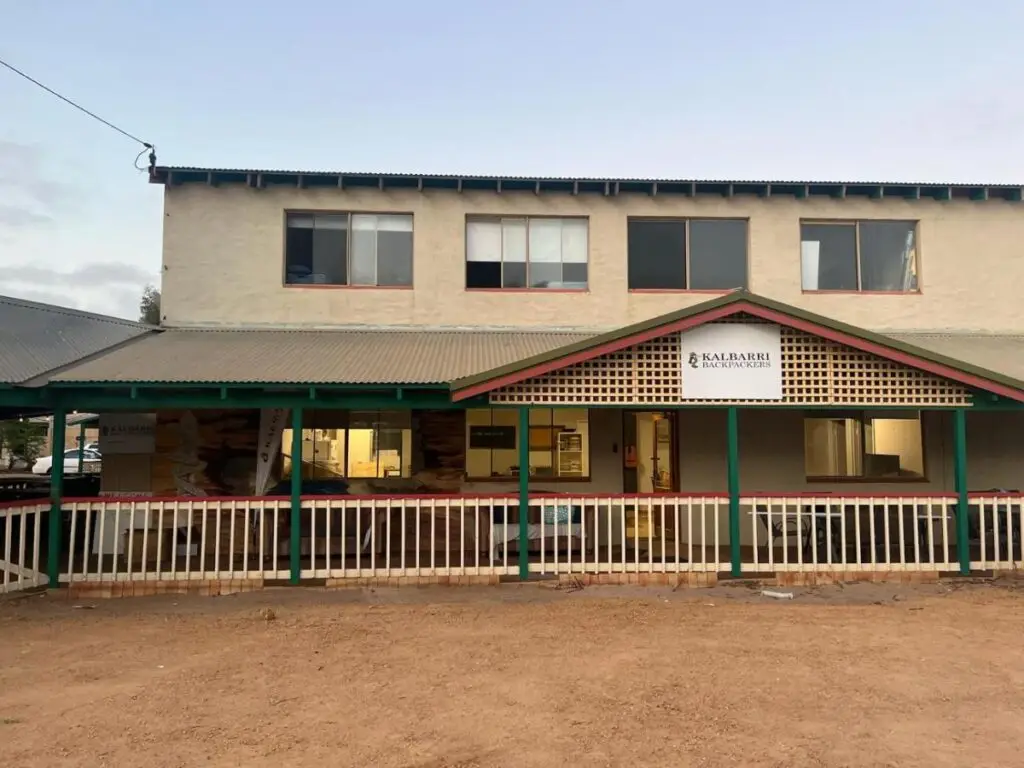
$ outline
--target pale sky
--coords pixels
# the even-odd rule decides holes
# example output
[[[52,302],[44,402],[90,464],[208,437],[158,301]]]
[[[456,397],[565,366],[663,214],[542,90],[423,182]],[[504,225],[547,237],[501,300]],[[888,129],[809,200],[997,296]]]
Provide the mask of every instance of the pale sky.
[[[789,0],[710,3],[684,0],[511,0],[503,3],[467,0],[360,2],[325,0],[0,0],[0,57],[157,147],[160,164],[317,170],[697,178],[982,182],[1024,183],[1024,69],[1020,64],[1023,0]],[[0,67],[0,293],[134,318],[143,284],[159,280],[163,192],[132,167],[137,146]]]

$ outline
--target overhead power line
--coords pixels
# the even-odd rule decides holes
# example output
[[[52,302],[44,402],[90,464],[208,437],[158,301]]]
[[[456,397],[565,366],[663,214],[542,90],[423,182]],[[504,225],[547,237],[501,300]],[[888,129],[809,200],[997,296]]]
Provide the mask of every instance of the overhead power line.
[[[150,164],[155,166],[155,146],[151,143],[143,140],[96,114],[51,88],[4,60],[0,58],[0,64],[21,77],[71,106],[122,135],[145,147],[136,159],[136,167],[138,167],[138,159],[146,150],[150,150]]]

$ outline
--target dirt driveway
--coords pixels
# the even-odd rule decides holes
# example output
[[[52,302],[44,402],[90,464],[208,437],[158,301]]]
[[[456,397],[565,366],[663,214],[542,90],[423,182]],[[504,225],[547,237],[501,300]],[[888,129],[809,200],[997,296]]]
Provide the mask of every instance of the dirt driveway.
[[[33,768],[44,766],[276,766],[838,766],[1008,766],[1021,763],[1024,737],[1024,593],[996,586],[898,588],[880,585],[815,590],[778,602],[743,587],[682,591],[593,587],[572,593],[531,585],[495,588],[336,592],[275,590],[228,598],[160,598],[101,601],[79,609],[60,596],[0,600],[0,765]]]

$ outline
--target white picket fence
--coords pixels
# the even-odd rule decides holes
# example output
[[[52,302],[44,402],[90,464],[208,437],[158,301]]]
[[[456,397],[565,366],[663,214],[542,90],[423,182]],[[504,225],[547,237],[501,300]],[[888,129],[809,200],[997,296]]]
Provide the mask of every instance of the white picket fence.
[[[61,582],[108,582],[146,580],[289,579],[292,534],[290,501],[286,498],[193,498],[66,499]],[[486,496],[349,496],[304,498],[297,532],[302,580],[405,576],[516,576],[519,572],[520,524],[517,494]],[[740,499],[742,573],[757,574],[790,571],[958,571],[957,528],[958,500],[954,494],[924,494],[901,496],[861,495],[746,494]],[[535,575],[641,573],[730,572],[729,499],[724,493],[643,495],[530,495],[526,525],[528,570]],[[971,570],[1007,570],[1024,566],[1024,496],[1017,494],[972,494],[968,510]],[[40,566],[42,518],[49,505],[24,503],[0,507],[2,592],[47,583]]]
[[[189,580],[284,579],[289,574],[286,550],[282,556],[282,539],[286,537],[290,503],[287,498],[194,498],[155,499],[101,498],[64,500],[63,508],[70,521],[65,531],[67,560],[60,577],[61,582],[89,581],[93,582]]]
[[[514,550],[518,535],[519,501],[516,495],[477,496],[431,495],[427,496],[362,496],[308,497],[302,503],[301,576],[307,578],[509,575],[518,573]]]
[[[535,495],[530,497],[528,535],[531,554],[529,568],[531,573],[547,575],[563,574],[716,572],[729,569],[728,498],[725,494],[686,495],[668,494],[635,494],[609,496]]]
[[[968,506],[968,523],[972,570],[1012,570],[1024,567],[1024,546],[1021,534],[1024,529],[1024,495],[1017,493],[997,493],[993,494],[971,494]]]
[[[47,503],[25,502],[7,502],[0,504],[0,593],[14,592],[46,585],[49,581],[42,568],[41,558],[42,548],[42,523],[44,514],[49,507]]]
[[[892,571],[896,570],[949,571],[958,569],[955,522],[957,499],[955,495],[924,494],[915,496],[837,495],[754,495],[740,498],[741,519],[745,516],[750,554],[743,559],[742,571],[758,573],[786,571]]]

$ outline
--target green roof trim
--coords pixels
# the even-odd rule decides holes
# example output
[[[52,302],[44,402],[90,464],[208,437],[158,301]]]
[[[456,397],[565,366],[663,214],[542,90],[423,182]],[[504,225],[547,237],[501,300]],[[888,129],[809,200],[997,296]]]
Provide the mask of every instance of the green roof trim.
[[[736,313],[747,307],[755,311],[759,308],[773,315],[784,316],[777,321],[784,325],[786,318],[860,340],[871,346],[946,368],[975,380],[967,385],[1024,402],[1024,381],[986,369],[871,331],[755,294],[742,289],[685,308],[627,326],[484,372],[451,381],[448,385],[455,396],[472,388],[474,394],[480,394],[482,387],[492,382],[499,381],[563,359],[606,347],[658,329],[709,314],[715,319],[734,313],[727,312],[722,315],[715,311],[736,307]],[[986,384],[997,385],[989,390]]]
[[[799,200],[822,199],[890,199],[908,201],[992,201],[1021,202],[1024,198],[1024,186],[1017,184],[871,181],[713,179],[578,177],[408,173],[315,170],[259,169],[234,169],[179,166],[157,166],[150,169],[149,182],[171,187],[188,184],[215,187],[241,185],[256,189],[288,187],[300,189],[360,189],[464,192],[469,191],[582,194],[617,196],[621,194],[640,194],[652,196],[668,196],[732,198],[742,196],[762,198],[780,197]]]

